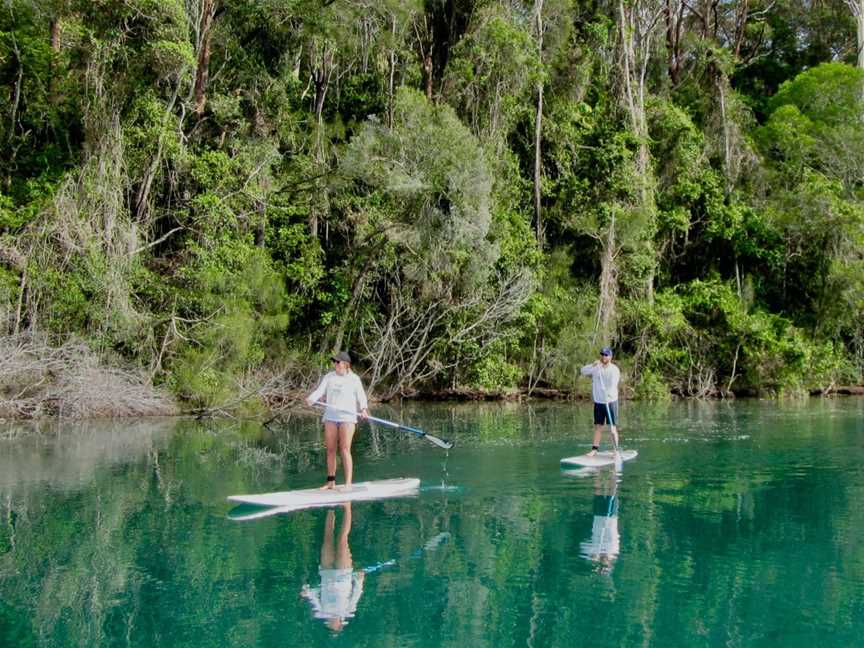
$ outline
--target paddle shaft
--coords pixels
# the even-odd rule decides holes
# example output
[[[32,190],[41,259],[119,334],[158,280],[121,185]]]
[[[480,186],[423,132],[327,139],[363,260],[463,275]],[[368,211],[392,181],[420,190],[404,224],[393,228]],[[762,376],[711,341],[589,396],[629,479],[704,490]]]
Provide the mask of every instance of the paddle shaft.
[[[420,429],[408,426],[391,421],[371,416],[365,417],[371,421],[390,427],[407,431],[412,433],[421,438],[425,438],[434,444],[446,449],[452,448],[452,442],[434,436]],[[313,404],[325,407],[329,407],[334,410],[348,414],[357,414],[357,413],[330,405],[324,402],[317,401]]]

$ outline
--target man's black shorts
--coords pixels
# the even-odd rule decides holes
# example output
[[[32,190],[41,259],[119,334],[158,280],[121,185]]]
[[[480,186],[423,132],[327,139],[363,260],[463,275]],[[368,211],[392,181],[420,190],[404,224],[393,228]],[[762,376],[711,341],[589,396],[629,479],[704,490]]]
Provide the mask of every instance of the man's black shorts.
[[[607,414],[607,405],[602,403],[594,403],[594,425],[604,425],[606,424],[617,425],[618,417],[618,401],[615,401],[608,404],[608,413]],[[608,420],[608,414],[611,413],[612,421]]]

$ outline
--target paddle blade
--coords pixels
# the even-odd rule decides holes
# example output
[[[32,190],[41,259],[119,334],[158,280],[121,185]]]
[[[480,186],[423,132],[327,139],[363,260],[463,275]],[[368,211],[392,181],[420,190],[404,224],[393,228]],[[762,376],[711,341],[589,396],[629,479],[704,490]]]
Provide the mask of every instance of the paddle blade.
[[[434,444],[444,449],[448,449],[452,448],[454,444],[447,440],[439,438],[424,431],[413,427],[402,425],[397,425],[400,429],[411,432],[421,438],[427,439]]]
[[[453,443],[447,440],[442,439],[426,433],[423,438],[427,439],[434,444],[444,449],[451,449],[454,445]]]

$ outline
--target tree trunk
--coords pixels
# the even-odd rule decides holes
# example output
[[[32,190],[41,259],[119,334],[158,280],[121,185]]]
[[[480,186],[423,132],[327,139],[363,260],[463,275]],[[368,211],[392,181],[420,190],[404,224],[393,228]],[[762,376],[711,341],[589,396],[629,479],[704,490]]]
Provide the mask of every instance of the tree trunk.
[[[537,102],[534,141],[534,168],[533,181],[536,236],[538,244],[542,245],[543,239],[543,230],[541,206],[541,173],[542,169],[541,160],[542,126],[544,85],[542,77],[537,84]],[[542,66],[543,32],[542,16],[543,6],[543,0],[535,0],[535,11],[538,49],[538,58]]]
[[[316,129],[313,156],[317,170],[320,175],[326,162],[324,154],[323,137],[323,109],[333,71],[333,50],[325,41],[319,59],[317,44],[313,41],[310,45],[310,63],[312,67],[312,77],[315,91],[314,106]],[[319,189],[316,200],[311,204],[309,219],[310,232],[313,237],[318,237],[320,215],[321,215],[327,202],[326,197],[326,189],[316,180]]]
[[[648,65],[651,57],[651,43],[656,24],[665,11],[659,0],[647,0],[643,2],[627,3],[623,0],[619,0],[618,7],[623,73],[623,87],[624,101],[630,120],[631,129],[638,142],[636,157],[636,181],[638,185],[638,208],[652,219],[656,209],[653,193],[653,175],[650,162],[649,139],[646,110],[647,78]],[[654,293],[653,287],[656,252],[647,271],[644,287],[646,300],[653,303]],[[653,246],[649,239],[653,234],[653,223],[637,236]]]
[[[864,0],[861,0],[862,5],[859,9],[856,21],[857,27],[857,46],[858,50],[857,65],[860,69],[864,69]]]
[[[215,11],[215,0],[202,0],[200,23],[200,45],[198,54],[196,74],[194,89],[195,99],[195,106],[194,111],[196,115],[202,116],[206,102],[206,90],[209,74],[209,66],[211,51],[211,42],[212,24]]]
[[[333,52],[328,43],[325,42],[322,49],[320,61],[317,58],[317,49],[313,44],[313,78],[315,89],[315,100],[314,109],[316,120],[316,124],[319,129],[323,124],[323,108],[328,90],[333,68]]]
[[[61,35],[60,22],[59,18],[56,18],[51,21],[50,28],[50,43],[52,51],[55,55],[60,52],[60,41]]]
[[[166,128],[165,122],[171,117],[180,89],[180,83],[178,82],[171,98],[165,109],[162,127],[159,132],[156,151],[143,177],[136,196],[135,203],[135,216],[138,222],[144,222],[147,218],[149,210],[149,198],[153,183],[155,179],[161,163],[164,146],[164,135]]]
[[[396,63],[396,18],[394,14],[391,14],[391,34],[392,40],[389,58],[388,98],[387,117],[387,124],[388,128],[392,128],[394,115],[395,75]]]
[[[680,80],[681,54],[681,31],[683,23],[683,16],[686,4],[681,0],[666,0],[664,14],[666,26],[667,70],[672,85],[677,86]]]
[[[864,69],[864,0],[846,0],[847,4],[856,20],[857,34],[856,42],[857,46],[857,65],[860,69]]]
[[[431,53],[427,53],[423,60],[423,72],[425,83],[425,92],[427,100],[431,102],[433,98],[433,61]]]
[[[598,307],[597,324],[596,328],[602,344],[610,344],[617,310],[618,283],[616,229],[614,210],[606,235],[601,256],[600,290]]]
[[[366,283],[367,276],[373,264],[372,263],[373,255],[369,256],[353,286],[351,298],[341,317],[337,318],[338,323],[333,342],[332,349],[342,349],[347,325],[353,318],[363,293]],[[322,349],[323,352],[328,349]]]
[[[14,80],[11,84],[11,92],[12,100],[10,108],[10,121],[9,130],[7,134],[7,141],[11,142],[15,134],[18,120],[18,110],[20,106],[23,77],[23,65],[21,53],[13,33],[11,40],[13,47],[15,62],[15,69]]]
[[[49,82],[49,100],[51,104],[57,104],[59,100],[57,89],[58,77],[57,65],[61,47],[61,30],[59,18],[55,18],[51,21],[50,28],[50,45],[52,53],[52,58],[50,63]]]
[[[721,74],[717,81],[719,100],[724,141],[724,167],[725,185],[726,195],[730,194],[734,183],[735,175],[732,157],[732,146],[730,128],[726,108],[726,94],[727,80],[724,74]]]
[[[740,60],[741,50],[744,39],[746,33],[746,29],[749,16],[749,0],[739,0],[739,4],[736,10],[734,44],[734,52],[736,60]]]
[[[643,30],[632,7],[626,9],[623,0],[619,0],[620,34],[621,38],[625,101],[630,120],[632,130],[639,142],[637,154],[637,168],[640,178],[640,195],[643,205],[648,203],[648,190],[647,175],[649,171],[649,159],[647,121],[645,109],[645,93],[647,66],[650,56],[650,34]]]
[[[261,248],[265,247],[266,235],[266,205],[264,201],[256,201],[256,206],[257,221],[255,225],[254,243],[256,247]]]
[[[21,54],[13,32],[11,39],[15,56],[15,62],[16,72],[14,76],[14,80],[11,84],[10,93],[12,99],[9,116],[9,128],[6,134],[7,144],[11,144],[16,133],[18,121],[18,112],[21,100],[23,77],[23,64]],[[11,158],[9,158],[7,168],[9,171],[3,180],[4,189],[8,192],[12,185],[12,169],[15,169],[15,161],[19,147],[12,146]]]

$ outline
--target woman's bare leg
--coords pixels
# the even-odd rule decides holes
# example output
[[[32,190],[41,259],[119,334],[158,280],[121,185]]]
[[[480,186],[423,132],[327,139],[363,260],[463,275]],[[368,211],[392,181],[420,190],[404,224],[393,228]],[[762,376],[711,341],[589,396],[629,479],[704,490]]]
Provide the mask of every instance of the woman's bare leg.
[[[336,554],[334,542],[335,518],[335,511],[331,508],[327,513],[325,520],[325,527],[322,542],[320,558],[320,566],[324,569],[332,569],[336,563]]]
[[[336,558],[335,567],[338,569],[346,569],[353,568],[353,563],[349,543],[349,535],[351,530],[352,518],[351,503],[348,502],[343,505],[344,510],[342,523],[336,547]]]
[[[339,424],[332,422],[326,421],[324,425],[325,431],[326,461],[328,479],[322,489],[331,489],[335,488],[335,481],[328,478],[336,475],[336,457],[338,438],[338,432]]]
[[[345,488],[351,488],[353,479],[353,458],[351,452],[351,446],[355,429],[355,424],[351,423],[340,423],[338,427],[338,433],[339,447],[345,481]]]

